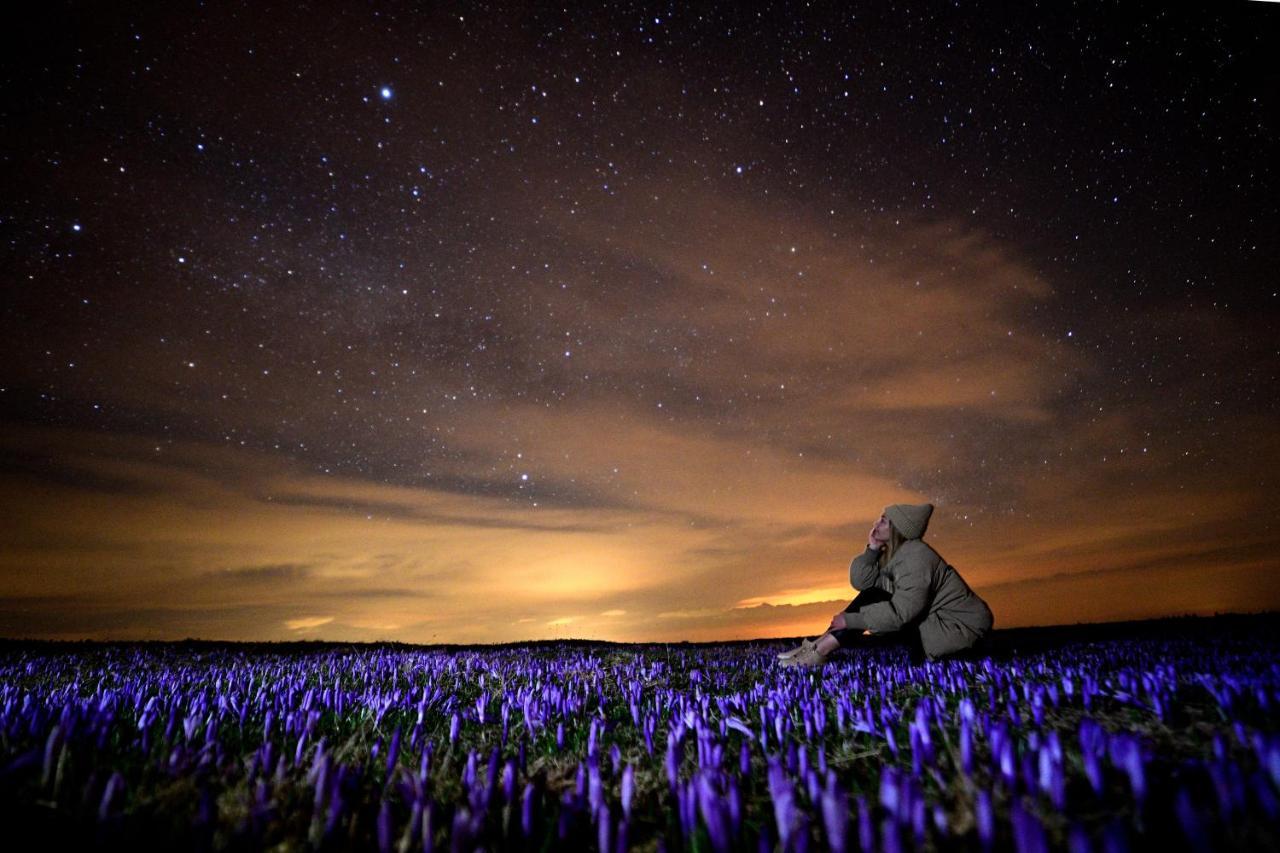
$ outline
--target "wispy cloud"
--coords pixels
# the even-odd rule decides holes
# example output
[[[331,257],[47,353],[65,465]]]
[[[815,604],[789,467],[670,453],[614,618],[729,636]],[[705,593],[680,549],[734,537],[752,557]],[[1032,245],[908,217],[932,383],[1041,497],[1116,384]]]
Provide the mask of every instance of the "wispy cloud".
[[[302,617],[293,619],[285,620],[285,626],[292,631],[304,631],[317,628],[328,624],[334,621],[334,617],[329,616],[327,617]]]

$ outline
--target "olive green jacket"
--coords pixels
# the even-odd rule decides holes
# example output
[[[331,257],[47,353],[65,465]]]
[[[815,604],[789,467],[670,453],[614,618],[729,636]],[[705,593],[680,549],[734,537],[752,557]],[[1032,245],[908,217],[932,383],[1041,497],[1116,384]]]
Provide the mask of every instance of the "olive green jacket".
[[[972,591],[957,571],[920,538],[905,541],[882,569],[876,565],[880,552],[869,547],[850,564],[850,580],[853,587],[859,590],[877,587],[891,594],[891,600],[866,605],[858,611],[844,613],[847,626],[852,629],[868,630],[876,634],[896,631],[913,624],[918,624],[923,651],[931,659],[969,648],[992,629],[993,615],[985,601]]]

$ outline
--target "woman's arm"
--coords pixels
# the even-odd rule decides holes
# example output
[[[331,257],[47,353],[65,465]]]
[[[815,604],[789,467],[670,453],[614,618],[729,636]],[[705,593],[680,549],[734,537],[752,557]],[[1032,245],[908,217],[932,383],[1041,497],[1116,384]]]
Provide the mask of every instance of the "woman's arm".
[[[926,554],[903,554],[901,568],[895,570],[894,589],[890,600],[866,605],[858,610],[844,614],[846,627],[880,633],[896,631],[921,616],[929,608],[930,573]]]
[[[862,554],[854,558],[850,566],[850,581],[852,586],[859,591],[873,587],[879,578],[880,572],[877,562],[881,551],[868,546]]]

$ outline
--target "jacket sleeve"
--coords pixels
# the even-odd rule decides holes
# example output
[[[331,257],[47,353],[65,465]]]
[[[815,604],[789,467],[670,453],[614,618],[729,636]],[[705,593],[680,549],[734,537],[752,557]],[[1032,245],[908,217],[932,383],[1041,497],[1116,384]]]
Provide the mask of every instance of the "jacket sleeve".
[[[879,577],[880,572],[877,563],[881,551],[872,549],[868,546],[864,553],[855,557],[850,566],[850,582],[852,587],[860,591],[874,586]]]
[[[844,613],[847,628],[883,633],[897,631],[923,614],[929,606],[930,575],[927,552],[922,551],[918,553],[904,554],[902,567],[896,570],[894,588],[890,600],[866,605],[858,611]]]

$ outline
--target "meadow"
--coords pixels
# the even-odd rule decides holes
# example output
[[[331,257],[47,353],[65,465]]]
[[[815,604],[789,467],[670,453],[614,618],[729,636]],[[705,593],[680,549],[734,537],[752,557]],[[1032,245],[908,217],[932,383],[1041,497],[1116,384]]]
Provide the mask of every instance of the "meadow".
[[[388,645],[0,643],[0,799],[7,832],[80,847],[233,850],[727,850],[1069,849],[1280,849],[1280,616],[1266,615],[1000,633],[989,657],[911,665],[904,649],[872,642],[815,670],[778,668],[773,655],[792,643],[769,641],[708,645],[625,645],[567,642],[472,648]]]

